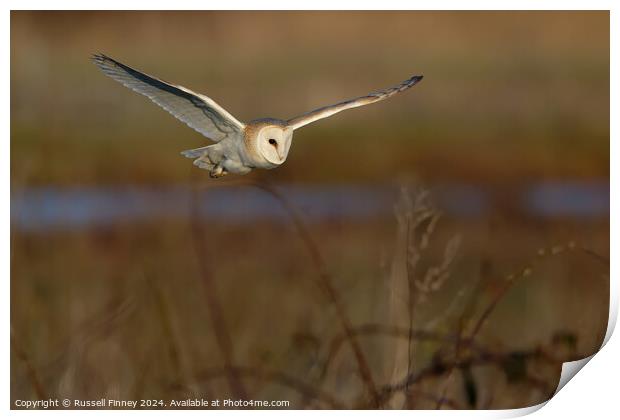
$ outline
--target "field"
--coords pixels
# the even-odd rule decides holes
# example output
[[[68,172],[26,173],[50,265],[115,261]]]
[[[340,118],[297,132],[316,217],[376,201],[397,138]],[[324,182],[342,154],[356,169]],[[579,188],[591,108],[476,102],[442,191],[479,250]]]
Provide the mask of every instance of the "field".
[[[84,399],[200,399],[289,400],[291,408],[515,408],[548,400],[557,385],[561,362],[590,355],[599,348],[607,327],[609,291],[609,14],[600,12],[379,12],[13,12],[11,16],[11,400],[57,398]],[[299,130],[283,167],[214,181],[178,153],[200,145],[203,139],[143,98],[104,77],[89,61],[89,55],[101,51],[141,70],[209,95],[243,121],[266,116],[287,118],[330,103],[388,86],[419,72],[426,77],[417,87],[388,101],[347,112]],[[179,188],[178,211],[139,218],[132,212],[140,202],[110,204],[106,197],[146,190],[162,195],[171,188]],[[221,191],[251,191],[254,197],[234,219],[201,209]],[[359,188],[391,192],[376,212],[366,212],[373,204]],[[95,212],[88,201],[67,201],[68,207],[54,207],[69,191],[80,197],[93,191]],[[34,224],[25,214],[45,215],[50,225]],[[339,201],[320,200],[335,188],[343,192]],[[107,219],[80,219],[99,211],[114,215]],[[64,216],[70,224],[54,224]]]

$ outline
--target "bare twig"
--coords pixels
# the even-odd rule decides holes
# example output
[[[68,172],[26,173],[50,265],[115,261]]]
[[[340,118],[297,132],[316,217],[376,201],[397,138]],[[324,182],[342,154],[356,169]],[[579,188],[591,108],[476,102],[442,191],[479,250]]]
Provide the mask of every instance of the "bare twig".
[[[112,299],[102,309],[79,325],[69,334],[67,339],[61,350],[44,365],[41,370],[47,375],[50,370],[59,365],[66,363],[70,357],[72,349],[79,348],[84,348],[97,339],[105,336],[119,326],[122,321],[126,320],[136,313],[143,301],[142,296],[139,299],[134,296],[128,296],[121,300],[116,297]]]
[[[444,382],[442,386],[441,396],[437,402],[436,409],[439,410],[442,406],[445,401],[447,392],[453,377],[456,367],[459,362],[461,358],[462,338],[462,334],[464,321],[464,317],[461,317],[458,322],[456,337],[454,356],[454,362],[451,366],[449,370],[448,376]]]
[[[409,257],[409,252],[411,248],[411,215],[407,214],[407,222],[405,243],[406,249],[405,266],[408,291],[408,303],[407,307],[408,313],[409,330],[408,334],[407,351],[407,375],[411,374],[413,351],[413,340],[414,308],[414,290],[412,276],[413,270],[414,268]]]
[[[18,344],[14,333],[11,327],[10,335],[11,345],[18,359],[21,360],[24,365],[26,372],[26,374],[29,379],[36,396],[40,400],[47,399],[47,394],[40,380],[39,375],[30,360],[27,354]]]
[[[443,343],[456,343],[457,337],[453,335],[448,335],[425,330],[417,330],[406,327],[393,326],[377,324],[365,324],[353,328],[352,333],[356,336],[381,335],[416,341],[429,341]],[[339,334],[331,339],[330,347],[327,356],[323,365],[321,377],[324,377],[328,371],[331,364],[336,357],[343,343],[347,338],[344,334]],[[477,349],[473,341],[461,338],[461,345],[471,347]]]
[[[607,257],[600,254],[593,250],[583,246],[578,247],[581,251],[597,260],[604,265],[609,266],[610,264],[610,259]]]
[[[507,354],[484,352],[464,358],[459,355],[461,343],[459,344],[453,361],[447,362],[443,361],[437,362],[415,373],[410,374],[402,381],[395,385],[387,385],[382,388],[381,396],[385,402],[396,391],[406,390],[412,384],[417,383],[423,379],[466,367],[483,364],[501,364],[515,354],[511,352]],[[489,317],[498,304],[517,281],[530,275],[536,260],[544,258],[549,255],[557,255],[567,250],[575,250],[575,244],[571,242],[566,245],[556,245],[547,249],[543,248],[538,251],[537,257],[518,272],[507,276],[507,280],[482,313],[472,330],[466,337],[464,342],[473,342]],[[536,358],[548,363],[561,364],[562,361],[545,352],[541,349],[537,349],[527,352],[520,352],[518,357],[526,358]],[[543,392],[547,392],[547,385],[543,382],[526,374],[525,379],[533,386],[540,388]],[[464,315],[460,320],[464,320]],[[462,341],[458,338],[457,342]]]
[[[172,311],[168,303],[166,295],[159,284],[149,277],[145,276],[147,281],[146,282],[152,291],[154,296],[157,313],[161,322],[162,331],[167,345],[169,357],[178,380],[186,380],[189,376],[189,371],[186,360],[181,341],[174,326]]]
[[[219,298],[216,285],[211,270],[211,264],[209,258],[209,254],[205,237],[206,233],[203,224],[200,219],[198,199],[198,191],[194,190],[192,205],[191,229],[194,247],[199,265],[200,271],[212,327],[214,332],[219,349],[224,362],[224,368],[229,385],[236,398],[241,399],[247,399],[247,392],[234,367],[233,358],[233,345],[225,323],[222,307]]]
[[[253,183],[254,186],[270,194],[279,201],[288,214],[295,226],[300,237],[304,243],[319,274],[318,278],[317,285],[327,297],[335,309],[342,328],[352,349],[356,359],[360,375],[372,400],[376,407],[379,407],[379,395],[369,366],[364,355],[361,347],[355,336],[351,322],[348,317],[343,303],[333,284],[332,278],[327,270],[321,254],[318,247],[312,238],[301,217],[296,209],[284,195],[272,187],[263,183]]]
[[[469,336],[470,339],[474,339],[498,304],[518,280],[530,276],[533,268],[536,262],[537,261],[551,255],[557,255],[568,250],[573,250],[575,246],[574,242],[570,242],[565,245],[556,245],[549,248],[542,248],[538,251],[537,256],[524,266],[522,268],[519,272],[508,275],[504,284],[498,291],[490,303],[485,309],[473,328]]]
[[[493,365],[503,366],[507,362],[513,359],[516,354],[524,360],[536,360],[550,365],[557,366],[562,364],[563,360],[557,358],[540,348],[532,350],[517,352],[512,351],[504,352],[497,352],[483,351],[463,357],[457,360],[455,359],[449,360],[437,359],[430,365],[416,372],[411,374],[399,383],[385,385],[381,390],[381,397],[384,402],[388,400],[396,392],[403,391],[413,384],[417,384],[426,379],[443,375],[450,369],[461,369],[474,366]],[[545,392],[547,391],[547,385],[540,381],[533,379],[530,375],[525,375],[524,380]],[[586,357],[581,355],[576,355],[577,358]]]

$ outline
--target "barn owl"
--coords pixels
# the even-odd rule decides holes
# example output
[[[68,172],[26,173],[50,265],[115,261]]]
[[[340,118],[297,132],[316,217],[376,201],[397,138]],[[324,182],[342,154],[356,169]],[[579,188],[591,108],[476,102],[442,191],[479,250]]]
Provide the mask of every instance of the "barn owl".
[[[288,120],[269,118],[262,118],[245,123],[241,122],[210,98],[181,86],[171,84],[143,73],[102,54],[92,55],[93,61],[105,74],[129,88],[147,97],[177,118],[215,143],[205,147],[183,151],[181,155],[194,160],[194,165],[209,171],[211,177],[218,178],[230,173],[237,174],[245,174],[256,168],[267,169],[275,168],[283,164],[288,155],[294,131],[306,125],[345,110],[370,104],[381,101],[410,88],[421,80],[423,76],[414,76],[395,86],[335,104],[326,106]]]

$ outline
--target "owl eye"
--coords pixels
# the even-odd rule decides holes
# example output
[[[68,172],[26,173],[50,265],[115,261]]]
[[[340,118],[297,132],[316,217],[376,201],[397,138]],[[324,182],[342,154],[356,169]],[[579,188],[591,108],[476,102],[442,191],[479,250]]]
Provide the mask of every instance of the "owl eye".
[[[274,145],[274,146],[278,144],[277,143],[275,139],[270,139],[268,140],[269,144]]]

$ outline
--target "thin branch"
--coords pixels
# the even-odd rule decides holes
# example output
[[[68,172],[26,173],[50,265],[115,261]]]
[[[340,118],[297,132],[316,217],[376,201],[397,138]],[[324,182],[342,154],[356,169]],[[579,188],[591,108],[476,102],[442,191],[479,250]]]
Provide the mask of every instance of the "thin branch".
[[[44,365],[41,370],[45,372],[44,375],[48,375],[48,372],[57,366],[66,363],[71,354],[71,350],[75,348],[84,348],[97,339],[97,338],[104,337],[120,325],[121,321],[125,321],[136,313],[143,301],[143,295],[138,298],[130,295],[124,299],[114,298],[99,311],[95,314],[88,318],[74,329],[68,336],[61,350]]]
[[[448,360],[435,360],[434,363],[419,371],[409,375],[400,382],[396,384],[389,384],[382,387],[381,392],[382,403],[386,401],[396,392],[403,391],[413,384],[417,384],[427,379],[443,375],[451,368],[460,369],[476,366],[493,365],[503,366],[508,361],[512,360],[515,356],[515,351],[501,352],[486,352],[486,351],[458,359]],[[518,353],[519,357],[529,361],[531,359],[540,361],[547,364],[556,366],[562,364],[563,360],[557,358],[542,349],[538,348],[533,350],[520,352]],[[542,385],[542,381],[532,380],[531,376],[526,375],[523,379],[546,392],[547,387]],[[576,357],[586,357],[577,355]]]
[[[43,400],[47,398],[47,394],[40,380],[39,375],[31,362],[29,357],[25,351],[18,344],[14,333],[11,327],[10,335],[11,345],[17,357],[23,364],[25,368],[27,376],[29,379],[36,396],[39,400]]]
[[[461,359],[462,339],[462,334],[464,321],[464,317],[460,316],[458,323],[456,337],[454,362],[450,367],[448,376],[444,382],[442,386],[441,397],[437,402],[436,409],[439,410],[442,406],[446,397],[449,386],[452,381],[453,375],[457,365]]]
[[[409,257],[411,236],[411,215],[407,214],[407,219],[405,247],[405,266],[408,290],[408,314],[409,330],[408,334],[407,351],[408,358],[407,363],[407,375],[411,374],[412,362],[413,346],[414,298],[412,274],[414,267],[411,266],[411,261]]]
[[[252,185],[270,194],[279,201],[288,214],[295,226],[300,237],[306,246],[315,267],[319,273],[317,285],[327,297],[335,309],[341,326],[352,349],[356,359],[360,375],[373,401],[375,407],[379,408],[379,395],[372,376],[371,370],[364,355],[361,347],[355,336],[351,322],[348,317],[343,303],[333,284],[332,278],[327,270],[321,254],[318,247],[312,238],[301,217],[295,208],[285,196],[275,189],[268,185],[261,183],[253,183]]]
[[[365,324],[353,328],[352,333],[356,336],[366,336],[381,335],[410,340],[425,341],[430,341],[444,343],[455,343],[458,339],[456,336],[443,334],[424,330],[417,330],[404,327],[376,324]],[[327,373],[331,364],[335,359],[343,343],[348,337],[343,334],[339,334],[332,338],[327,356],[323,365],[321,377],[324,377]],[[470,340],[461,338],[461,346],[467,346],[477,350],[476,345]]]
[[[150,278],[145,276],[147,285],[152,291],[157,314],[161,322],[162,331],[168,350],[169,357],[177,378],[184,379],[188,377],[188,369],[184,351],[182,351],[182,343],[178,335],[174,325],[172,311],[168,303],[167,298],[159,283]]]
[[[196,188],[192,197],[192,206],[191,229],[194,247],[199,266],[202,281],[204,288],[208,311],[210,316],[211,326],[214,332],[219,349],[224,362],[224,368],[228,382],[232,392],[237,399],[247,399],[247,392],[236,371],[233,366],[233,345],[225,321],[221,304],[211,269],[210,255],[205,238],[206,233],[203,224],[200,219],[198,199],[198,192]]]
[[[592,257],[604,265],[609,266],[610,264],[610,259],[600,254],[595,251],[590,249],[583,246],[582,246],[578,248],[586,254]]]
[[[490,303],[485,309],[469,335],[469,338],[473,340],[485,323],[498,304],[518,280],[530,276],[536,262],[548,256],[554,256],[568,250],[574,250],[576,245],[572,241],[565,245],[556,245],[547,249],[543,248],[538,251],[537,256],[524,266],[519,272],[508,275],[504,284],[498,291]]]

